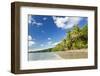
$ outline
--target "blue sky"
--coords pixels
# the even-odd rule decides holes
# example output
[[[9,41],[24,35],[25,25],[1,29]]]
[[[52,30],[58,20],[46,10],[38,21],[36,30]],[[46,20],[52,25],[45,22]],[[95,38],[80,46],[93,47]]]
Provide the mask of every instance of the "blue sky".
[[[78,24],[80,28],[84,26],[83,25],[88,23],[88,21],[87,17],[78,17],[70,16],[72,17],[62,16],[55,16],[39,15],[28,15],[28,44],[29,50],[34,51],[38,51],[36,50],[51,48],[57,45],[58,44],[66,37],[67,33],[66,34],[67,30],[68,30],[72,28],[73,26]]]

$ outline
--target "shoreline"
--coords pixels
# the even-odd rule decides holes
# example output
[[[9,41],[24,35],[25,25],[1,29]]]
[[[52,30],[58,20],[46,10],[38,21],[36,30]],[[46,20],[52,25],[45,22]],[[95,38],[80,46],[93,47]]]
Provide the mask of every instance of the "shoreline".
[[[61,59],[59,60],[64,59],[81,59],[88,58],[88,49],[80,49],[78,50],[69,50],[65,51],[51,52],[34,52],[36,53],[32,52],[34,53],[31,52],[28,54],[32,56],[28,59],[30,60],[57,60]],[[36,59],[33,58],[35,57]],[[37,56],[35,56],[35,55],[36,55]],[[38,58],[39,56],[39,59]]]

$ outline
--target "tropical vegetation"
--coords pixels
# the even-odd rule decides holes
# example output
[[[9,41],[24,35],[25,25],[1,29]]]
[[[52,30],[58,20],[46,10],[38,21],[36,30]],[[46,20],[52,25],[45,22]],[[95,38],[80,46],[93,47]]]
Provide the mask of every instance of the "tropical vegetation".
[[[88,27],[86,23],[84,26],[80,28],[78,25],[76,25],[71,29],[69,29],[71,30],[66,33],[66,38],[62,40],[62,42],[57,45],[53,48],[52,47],[51,51],[65,51],[69,50],[80,49],[87,48],[88,46]]]

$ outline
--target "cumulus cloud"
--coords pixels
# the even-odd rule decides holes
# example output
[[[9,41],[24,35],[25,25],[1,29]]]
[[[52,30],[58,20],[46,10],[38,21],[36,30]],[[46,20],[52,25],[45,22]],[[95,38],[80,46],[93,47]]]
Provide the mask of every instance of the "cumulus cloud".
[[[35,44],[35,42],[33,41],[29,41],[29,47]]]
[[[39,22],[38,22],[33,18],[32,17],[30,14],[28,21],[28,23],[33,25],[37,25],[38,27],[43,25],[43,23]]]
[[[30,24],[32,21],[33,20],[31,15],[29,15],[28,18],[28,23]]]
[[[35,44],[35,40],[34,42],[31,35],[29,35],[28,38],[28,45],[29,47]]]
[[[28,37],[28,40],[32,40],[32,38],[30,34]]]
[[[49,40],[51,40],[50,36],[48,39]]]
[[[51,45],[53,41],[52,42],[52,38],[49,37],[47,38],[48,40],[47,44],[50,45]]]
[[[63,28],[68,20],[70,18],[66,17],[56,17],[54,16],[53,18],[54,22],[57,26],[59,28]]]
[[[44,16],[43,20],[47,20],[46,16],[45,18]]]
[[[83,18],[79,17],[57,17],[53,16],[54,23],[55,23],[58,28],[67,29],[71,28],[75,25],[79,23],[79,21]]]

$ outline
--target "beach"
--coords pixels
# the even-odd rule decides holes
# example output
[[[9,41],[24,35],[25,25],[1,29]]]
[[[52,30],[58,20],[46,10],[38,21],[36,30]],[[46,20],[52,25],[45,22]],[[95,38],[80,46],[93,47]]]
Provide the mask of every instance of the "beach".
[[[51,52],[34,52],[36,53],[32,52],[34,53],[30,52],[28,54],[28,59],[29,61],[36,60],[55,60],[68,59],[77,59],[88,58],[88,50],[86,49],[81,49],[79,50],[69,50],[65,51]]]

